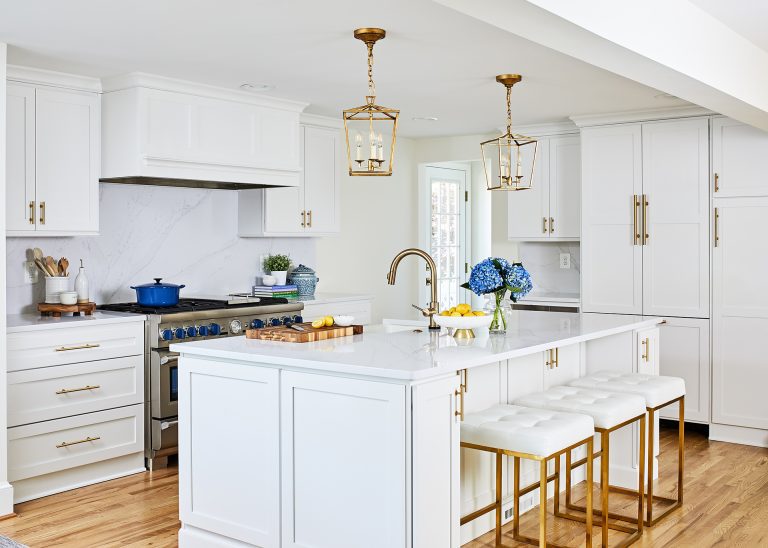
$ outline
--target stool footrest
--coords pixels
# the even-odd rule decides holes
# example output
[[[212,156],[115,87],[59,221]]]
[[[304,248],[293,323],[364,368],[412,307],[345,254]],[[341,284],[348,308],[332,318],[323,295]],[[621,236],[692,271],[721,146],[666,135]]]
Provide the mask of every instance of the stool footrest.
[[[496,502],[494,501],[486,506],[474,511],[460,519],[460,525],[463,525],[483,515],[492,511],[496,508]]]
[[[637,528],[632,528],[618,523],[610,522],[609,520],[608,525],[609,529],[629,534],[638,532]],[[584,523],[586,522],[586,516],[577,515],[559,511],[554,516],[573,521]],[[573,505],[569,505],[568,508],[582,512],[586,514],[586,508]],[[602,516],[601,512],[595,509],[594,514],[596,516]],[[610,518],[612,513],[609,513]]]
[[[531,492],[540,487],[539,481],[531,484],[525,487],[520,489],[519,495],[522,496]],[[559,473],[554,473],[546,478],[547,484],[553,481],[557,478],[559,478]]]
[[[540,543],[538,539],[518,534],[519,535],[513,535],[514,541],[525,543],[530,545],[539,547]],[[546,544],[547,548],[571,548],[564,545],[553,543],[547,542]]]
[[[609,511],[607,516],[611,519],[624,522],[637,524],[638,521],[637,516],[631,517]],[[629,527],[616,523],[608,522],[608,528],[627,533],[637,532],[639,529]],[[581,512],[586,513],[586,507],[581,506],[571,503],[566,503],[567,508]],[[601,509],[594,509],[592,513],[596,516],[603,516]]]

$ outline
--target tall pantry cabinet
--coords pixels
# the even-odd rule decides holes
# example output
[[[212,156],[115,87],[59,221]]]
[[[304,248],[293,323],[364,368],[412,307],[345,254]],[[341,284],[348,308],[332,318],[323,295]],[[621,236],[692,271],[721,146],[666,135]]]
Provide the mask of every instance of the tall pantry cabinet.
[[[684,377],[690,398],[686,410],[686,420],[709,422],[710,222],[709,182],[709,118],[698,117],[683,119],[589,127],[581,128],[582,159],[582,311],[593,313],[624,314],[666,317],[668,322],[661,331],[661,373]],[[674,418],[675,413],[670,411],[662,415]]]

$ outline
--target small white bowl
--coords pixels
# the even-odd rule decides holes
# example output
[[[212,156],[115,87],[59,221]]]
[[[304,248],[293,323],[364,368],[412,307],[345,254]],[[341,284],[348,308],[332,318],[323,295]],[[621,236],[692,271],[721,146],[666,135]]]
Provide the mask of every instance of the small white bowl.
[[[344,327],[352,325],[354,320],[354,316],[346,315],[340,315],[338,316],[334,316],[334,322],[336,325]]]
[[[73,305],[77,304],[77,292],[71,291],[60,292],[59,295],[60,303],[64,305]]]

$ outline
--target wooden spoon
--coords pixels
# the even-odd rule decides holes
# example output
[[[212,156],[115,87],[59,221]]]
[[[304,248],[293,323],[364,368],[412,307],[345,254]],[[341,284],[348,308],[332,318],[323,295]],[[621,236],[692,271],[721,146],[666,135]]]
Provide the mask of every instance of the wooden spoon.
[[[34,259],[34,262],[38,268],[46,277],[50,277],[50,274],[42,261],[38,259]]]
[[[59,259],[58,266],[58,271],[60,276],[68,276],[68,270],[69,262],[67,258],[63,257]]]
[[[33,255],[34,259],[36,259],[42,261],[44,260],[44,256],[42,251],[40,248],[36,247],[34,248],[33,249]]]
[[[44,263],[47,269],[52,277],[58,277],[58,270],[55,260],[50,256],[46,256]]]

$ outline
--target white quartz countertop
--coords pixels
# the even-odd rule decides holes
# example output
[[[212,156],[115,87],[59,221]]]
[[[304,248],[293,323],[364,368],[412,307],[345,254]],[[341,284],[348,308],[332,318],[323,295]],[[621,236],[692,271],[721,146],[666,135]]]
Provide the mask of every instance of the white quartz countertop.
[[[662,322],[657,318],[640,320],[631,316],[624,316],[526,311],[513,311],[506,335],[488,335],[465,341],[457,341],[444,329],[439,332],[430,332],[426,329],[387,332],[387,326],[366,326],[364,334],[310,343],[292,343],[249,339],[239,337],[174,344],[169,348],[184,355],[211,357],[272,366],[277,365],[329,372],[379,377],[397,380],[420,380],[445,374],[459,369],[470,368],[616,334],[651,327]]]
[[[7,326],[6,333],[24,332],[39,329],[46,329],[76,327],[87,325],[134,322],[142,322],[146,319],[146,315],[96,310],[91,316],[63,316],[58,318],[51,316],[42,317],[38,314],[24,314],[10,315],[6,316]]]

